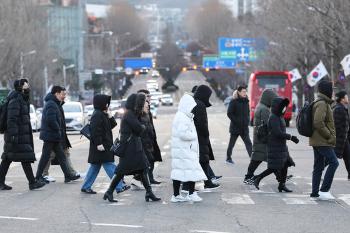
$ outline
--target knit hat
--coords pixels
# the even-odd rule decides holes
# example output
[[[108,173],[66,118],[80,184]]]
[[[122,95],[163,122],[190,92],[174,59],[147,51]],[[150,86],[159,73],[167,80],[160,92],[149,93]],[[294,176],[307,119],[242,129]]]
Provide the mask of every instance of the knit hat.
[[[21,91],[24,84],[25,83],[27,82],[28,84],[28,80],[26,79],[17,79],[16,81],[15,79],[14,86],[14,87],[16,91]]]
[[[333,86],[332,82],[324,80],[322,81],[318,84],[318,89],[319,93],[326,95],[327,97],[331,99],[332,98],[333,90]]]
[[[335,94],[336,98],[336,101],[338,102],[342,101],[340,100],[343,99],[347,94],[347,92],[345,91],[339,91],[339,92]]]

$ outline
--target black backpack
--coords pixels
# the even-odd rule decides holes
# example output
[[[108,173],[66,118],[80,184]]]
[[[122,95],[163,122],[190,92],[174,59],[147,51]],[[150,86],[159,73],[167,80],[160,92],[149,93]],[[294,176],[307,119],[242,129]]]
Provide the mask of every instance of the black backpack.
[[[6,132],[7,126],[7,110],[9,101],[6,99],[5,101],[0,103],[0,134],[4,134],[5,130]]]
[[[320,101],[321,100],[316,100],[318,101],[315,101],[310,104],[307,102],[306,102],[299,112],[296,118],[296,127],[300,135],[308,137],[311,137],[313,133],[313,107],[316,102]]]

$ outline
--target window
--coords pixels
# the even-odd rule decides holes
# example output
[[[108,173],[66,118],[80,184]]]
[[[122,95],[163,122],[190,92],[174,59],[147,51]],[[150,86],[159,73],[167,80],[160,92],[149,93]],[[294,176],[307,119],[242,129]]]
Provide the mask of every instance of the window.
[[[281,88],[285,87],[287,78],[286,76],[268,75],[258,75],[257,78],[259,87],[264,88]]]

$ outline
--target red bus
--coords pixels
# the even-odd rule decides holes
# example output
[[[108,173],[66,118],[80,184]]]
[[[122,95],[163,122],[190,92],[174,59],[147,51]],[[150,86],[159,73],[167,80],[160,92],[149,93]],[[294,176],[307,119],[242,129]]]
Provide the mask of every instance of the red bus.
[[[271,88],[269,89],[274,89],[279,96],[288,98],[290,101],[290,103],[285,114],[286,125],[289,126],[290,121],[292,117],[292,84],[291,80],[292,76],[288,71],[258,71],[253,73],[252,73],[249,80],[248,89],[249,96],[250,102],[251,125],[253,125],[254,111],[256,107],[259,102],[261,96],[264,89]]]

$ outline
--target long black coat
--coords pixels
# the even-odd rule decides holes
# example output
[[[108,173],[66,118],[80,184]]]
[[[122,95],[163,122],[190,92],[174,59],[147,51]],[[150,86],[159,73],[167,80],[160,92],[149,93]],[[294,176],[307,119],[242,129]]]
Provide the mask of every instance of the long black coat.
[[[343,157],[344,149],[345,144],[348,139],[349,127],[349,117],[348,110],[343,104],[339,103],[338,103],[333,107],[333,112],[334,122],[336,130],[336,143],[335,152],[338,158],[342,158]]]
[[[209,137],[208,120],[206,108],[212,105],[208,102],[212,92],[209,87],[202,85],[197,88],[194,97],[197,104],[192,111],[194,115],[194,121],[197,132],[199,144],[200,162],[209,162],[210,160],[214,160],[214,156]]]
[[[40,139],[44,141],[53,142],[58,142],[62,143],[65,139],[65,121],[63,113],[64,112],[60,101],[53,94],[49,93],[45,98],[46,102],[43,109],[42,117],[42,121],[40,133]]]
[[[29,102],[25,100],[23,94],[17,91],[14,91],[9,94],[8,98],[7,119],[7,129],[5,130],[4,137],[5,144],[4,145],[4,151],[2,155],[2,159],[17,162],[33,162],[36,160],[34,150],[32,130],[30,119],[29,108]]]
[[[286,133],[286,126],[285,121],[283,117],[282,111],[284,107],[288,106],[289,100],[278,97],[273,99],[271,107],[271,113],[268,121],[268,125],[269,133],[267,146],[268,150],[267,163],[268,161],[268,168],[275,169],[282,169],[285,165],[287,161],[291,160],[286,143],[286,140],[290,140],[291,135]]]
[[[237,134],[244,135],[248,133],[249,133],[248,127],[249,125],[250,117],[249,102],[248,98],[240,98],[236,90],[233,96],[233,97],[233,98],[230,102],[228,107],[227,114],[231,122],[230,123],[230,133],[233,134]]]
[[[154,134],[154,130],[153,125],[152,125],[148,114],[144,114],[140,117],[140,121],[145,127],[145,129],[141,135],[141,139],[144,150],[149,162],[154,162],[154,157],[153,152],[154,154],[154,149],[153,144],[155,135]]]
[[[162,158],[160,149],[158,144],[157,139],[156,133],[153,121],[153,117],[151,112],[149,112],[149,118],[153,128],[154,137],[153,140],[153,157],[155,162],[161,162],[163,161]]]

